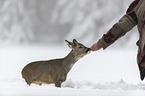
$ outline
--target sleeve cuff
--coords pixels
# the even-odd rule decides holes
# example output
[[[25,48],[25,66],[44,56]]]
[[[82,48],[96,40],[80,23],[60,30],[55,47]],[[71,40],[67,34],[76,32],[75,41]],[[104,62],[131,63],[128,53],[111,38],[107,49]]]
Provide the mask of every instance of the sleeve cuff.
[[[102,48],[103,48],[104,51],[108,46],[104,40],[103,39],[102,37],[100,40],[99,38],[98,45]]]

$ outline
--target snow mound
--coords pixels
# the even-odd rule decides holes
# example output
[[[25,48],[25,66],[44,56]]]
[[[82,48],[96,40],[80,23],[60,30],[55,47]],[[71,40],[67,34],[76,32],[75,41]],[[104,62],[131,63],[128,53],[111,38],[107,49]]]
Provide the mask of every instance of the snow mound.
[[[145,84],[141,83],[137,84],[130,84],[126,83],[122,78],[120,81],[116,82],[102,82],[86,81],[74,81],[70,79],[68,80],[66,80],[63,84],[62,82],[62,87],[63,89],[67,88],[74,89],[81,89],[96,90],[145,90]],[[42,86],[37,85],[35,84],[31,84],[31,86],[28,86],[25,81],[26,80],[24,80],[21,78],[7,78],[3,79],[0,79],[0,86],[1,84],[0,89],[18,88],[40,88],[38,87],[43,88],[47,88],[45,89],[51,88],[55,88],[55,85],[53,84],[42,84]]]
[[[121,79],[120,81],[116,82],[106,82],[102,83],[98,82],[84,81],[77,81],[67,80],[62,86],[63,88],[68,87],[69,88],[84,89],[91,89],[95,90],[93,89],[106,90],[118,90],[116,89],[120,90],[118,89],[125,90],[136,90],[140,89],[141,90],[145,90],[145,84],[141,83],[137,84],[138,85],[132,84],[128,84],[124,81]]]

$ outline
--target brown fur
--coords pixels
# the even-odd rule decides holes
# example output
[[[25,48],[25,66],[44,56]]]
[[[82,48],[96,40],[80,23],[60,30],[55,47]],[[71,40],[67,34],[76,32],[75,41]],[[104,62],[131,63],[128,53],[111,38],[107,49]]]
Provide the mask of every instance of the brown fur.
[[[38,61],[30,63],[23,68],[22,73],[22,77],[24,78],[28,85],[31,85],[29,84],[33,83],[37,84],[42,85],[42,83],[48,84],[53,83],[54,83],[56,87],[61,87],[61,83],[65,81],[66,79],[67,74],[75,63],[76,62],[80,59],[78,58],[80,58],[88,53],[89,50],[90,52],[90,48],[85,47],[85,46],[80,43],[78,43],[74,38],[73,43],[66,40],[67,43],[70,48],[72,48],[72,50],[66,57],[59,59],[55,59],[47,61]]]

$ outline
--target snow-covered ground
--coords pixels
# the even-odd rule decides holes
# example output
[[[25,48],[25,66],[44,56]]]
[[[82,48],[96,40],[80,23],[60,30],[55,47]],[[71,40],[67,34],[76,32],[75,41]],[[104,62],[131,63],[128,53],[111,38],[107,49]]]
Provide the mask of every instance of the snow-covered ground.
[[[21,72],[24,66],[32,61],[45,60],[64,57],[65,56],[70,52],[70,50],[67,46],[63,47],[39,46],[26,46],[22,45],[24,46],[1,46],[0,49],[0,96],[144,96],[145,94],[145,81],[141,81],[140,79],[138,67],[136,63],[136,58],[137,50],[125,50],[121,49],[115,50],[111,49],[101,50],[97,52],[92,52],[83,58],[81,59],[76,63],[68,74],[67,79],[62,85],[62,88],[58,88],[54,87],[54,84],[44,84],[41,86],[33,84],[29,87],[24,80],[21,75]]]

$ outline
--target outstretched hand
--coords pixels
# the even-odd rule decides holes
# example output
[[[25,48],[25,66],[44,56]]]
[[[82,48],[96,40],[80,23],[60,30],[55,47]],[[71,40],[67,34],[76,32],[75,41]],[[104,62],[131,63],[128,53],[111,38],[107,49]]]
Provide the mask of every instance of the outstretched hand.
[[[90,47],[91,51],[96,51],[102,48],[98,45],[97,41],[96,43],[95,43]]]

